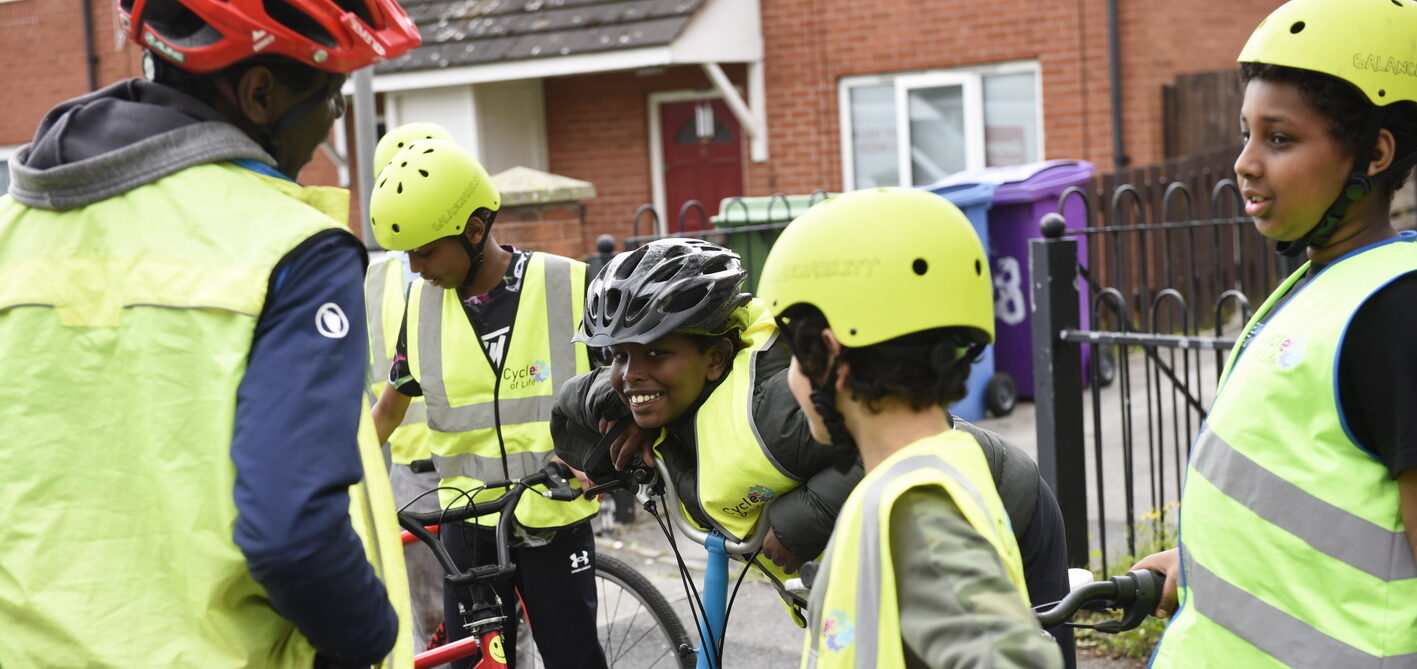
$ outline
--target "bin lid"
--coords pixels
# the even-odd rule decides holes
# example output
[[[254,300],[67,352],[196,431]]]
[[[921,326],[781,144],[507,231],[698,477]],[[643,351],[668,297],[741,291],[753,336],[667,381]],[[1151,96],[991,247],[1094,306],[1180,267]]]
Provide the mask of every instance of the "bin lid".
[[[942,184],[938,182],[934,184],[924,189],[942,196],[961,209],[966,209],[981,205],[986,209],[991,205],[995,198],[996,184],[990,183],[974,183]]]
[[[718,214],[709,219],[714,228],[790,221],[804,213],[810,206],[837,194],[818,192],[812,194],[725,198],[721,201]]]
[[[1079,160],[1051,160],[1013,166],[994,167],[957,173],[943,179],[930,187],[965,184],[988,183],[998,186],[993,197],[994,204],[1005,204],[1036,201],[1046,197],[1055,197],[1069,187],[1082,185],[1095,171],[1095,166],[1090,162]]]

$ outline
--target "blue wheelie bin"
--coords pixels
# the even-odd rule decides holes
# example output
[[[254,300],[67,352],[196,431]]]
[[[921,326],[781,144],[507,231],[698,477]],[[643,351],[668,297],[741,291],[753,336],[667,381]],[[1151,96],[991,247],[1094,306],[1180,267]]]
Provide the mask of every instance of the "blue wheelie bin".
[[[995,288],[996,334],[994,367],[998,375],[987,393],[989,408],[997,414],[1008,413],[1017,398],[1032,398],[1034,386],[1030,297],[1031,278],[1028,255],[1028,240],[1041,236],[1039,221],[1044,215],[1058,211],[1058,197],[1068,188],[1085,184],[1096,170],[1090,162],[1077,160],[1052,160],[1016,166],[989,168],[955,174],[931,187],[994,186],[992,201],[987,209],[988,229],[987,243]],[[1062,212],[1068,230],[1084,229],[1087,225],[1085,205],[1079,196],[1069,197]],[[1083,285],[1080,295],[1081,327],[1088,328],[1088,290]],[[1084,346],[1082,353],[1084,383],[1089,381],[1091,347]],[[1079,258],[1085,262],[1087,257],[1087,237],[1077,235]]]
[[[990,248],[988,214],[997,186],[986,183],[932,185],[927,189],[949,200],[959,208],[971,222],[986,251]],[[967,421],[973,422],[984,418],[986,406],[986,389],[995,373],[995,346],[989,346],[972,368],[966,384],[967,393],[965,398],[950,408],[951,413]]]

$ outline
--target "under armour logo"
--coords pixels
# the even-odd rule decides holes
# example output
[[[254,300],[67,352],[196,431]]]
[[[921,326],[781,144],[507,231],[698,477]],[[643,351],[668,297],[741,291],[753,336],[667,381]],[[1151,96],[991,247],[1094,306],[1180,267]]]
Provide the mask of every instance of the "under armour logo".
[[[591,560],[588,550],[583,550],[578,553],[573,552],[570,556],[571,568],[571,573],[579,573],[590,568]]]

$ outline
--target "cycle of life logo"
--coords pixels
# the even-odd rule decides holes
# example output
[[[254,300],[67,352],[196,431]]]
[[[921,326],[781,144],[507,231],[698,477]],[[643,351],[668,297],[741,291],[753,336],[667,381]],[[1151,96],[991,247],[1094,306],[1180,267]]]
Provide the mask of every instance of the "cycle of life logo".
[[[503,369],[503,382],[509,384],[505,387],[513,390],[548,381],[550,374],[549,365],[543,360],[538,360],[523,369]]]
[[[749,513],[755,506],[763,504],[777,497],[775,491],[762,485],[754,485],[749,488],[744,496],[740,498],[739,503],[733,506],[722,507],[723,512],[733,513],[743,518],[748,517]]]
[[[1271,365],[1283,370],[1292,369],[1300,364],[1307,351],[1307,339],[1301,334],[1285,334],[1277,332],[1266,332],[1260,334],[1255,343],[1258,350],[1251,352],[1267,364]]]
[[[854,626],[850,623],[848,614],[839,610],[832,610],[823,623],[823,632],[828,650],[842,651],[851,645],[854,641]]]

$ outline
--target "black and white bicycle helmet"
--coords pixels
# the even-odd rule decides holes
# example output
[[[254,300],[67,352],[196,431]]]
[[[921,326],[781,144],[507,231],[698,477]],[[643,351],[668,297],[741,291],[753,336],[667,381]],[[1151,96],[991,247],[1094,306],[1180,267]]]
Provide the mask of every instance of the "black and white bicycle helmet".
[[[752,298],[741,289],[747,273],[737,254],[728,249],[702,240],[685,238],[667,238],[650,242],[634,250],[617,255],[599,273],[589,286],[581,332],[574,340],[595,347],[626,343],[646,344],[672,332],[717,335],[726,332],[731,314]]]

